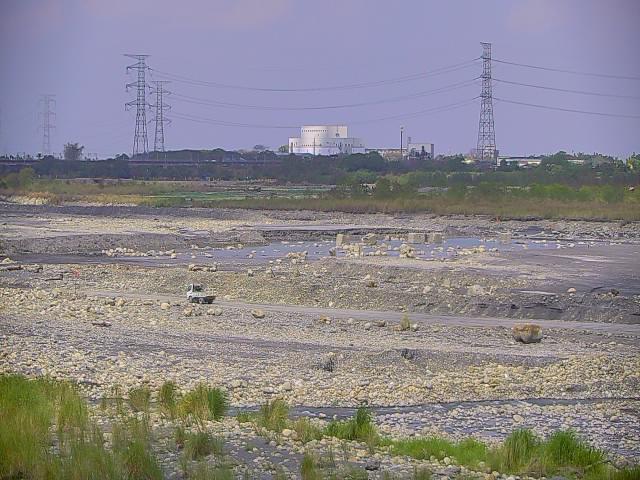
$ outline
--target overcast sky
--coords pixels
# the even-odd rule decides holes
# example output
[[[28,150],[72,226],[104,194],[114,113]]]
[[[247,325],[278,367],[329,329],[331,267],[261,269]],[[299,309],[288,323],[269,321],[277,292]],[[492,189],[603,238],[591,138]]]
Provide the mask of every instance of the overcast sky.
[[[150,80],[169,74],[228,85],[277,89],[339,86],[405,77],[467,62],[481,56],[480,41],[492,42],[495,59],[562,69],[640,78],[640,0],[473,0],[459,1],[395,0],[17,0],[0,0],[0,151],[40,152],[43,137],[38,130],[38,95],[55,93],[57,119],[51,147],[58,153],[66,141],[79,142],[101,157],[131,151],[136,112],[123,109],[134,93],[125,91],[125,83],[135,80],[124,71],[131,62],[123,53],[149,54]],[[176,94],[166,100],[173,106],[174,118],[165,133],[167,148],[247,148],[259,143],[275,148],[300,132],[295,128],[258,128],[262,126],[292,127],[304,124],[345,123],[351,135],[361,137],[367,146],[398,147],[400,126],[414,141],[435,142],[436,153],[466,152],[475,147],[479,119],[478,80],[482,66],[476,61],[444,74],[351,89],[298,92],[256,91],[174,81],[167,88]],[[621,156],[640,150],[640,118],[619,118],[558,111],[495,101],[496,146],[504,154],[534,154],[560,150],[608,153]],[[495,63],[493,78],[555,88],[619,95],[615,97],[576,94],[495,82],[495,98],[576,110],[640,116],[640,80],[566,74]],[[370,105],[334,109],[277,110],[282,107],[332,106],[386,100],[444,88],[442,92]],[[274,107],[263,109],[189,103],[185,97],[236,104]],[[248,124],[250,128],[199,123],[184,117]],[[431,109],[436,111],[408,117],[402,115]],[[152,147],[154,126],[149,124],[149,142]],[[457,108],[437,108],[455,104]]]

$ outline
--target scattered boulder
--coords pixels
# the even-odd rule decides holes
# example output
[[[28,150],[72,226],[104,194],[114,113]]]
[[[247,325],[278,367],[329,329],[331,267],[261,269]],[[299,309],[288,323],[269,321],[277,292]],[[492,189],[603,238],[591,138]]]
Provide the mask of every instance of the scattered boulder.
[[[336,246],[342,246],[351,243],[351,236],[347,234],[344,234],[340,233],[336,235]]]
[[[161,302],[160,308],[163,310],[169,310],[171,306],[170,303],[164,302],[162,304]]]
[[[428,235],[428,242],[431,243],[442,243],[443,241],[443,234],[440,232],[430,232]]]
[[[486,293],[485,289],[481,285],[475,284],[470,286],[467,289],[467,294],[471,296],[476,296],[485,295]]]
[[[261,309],[252,309],[250,312],[253,317],[257,319],[261,319],[265,317],[265,312]]]
[[[542,333],[542,329],[539,325],[533,324],[518,324],[513,326],[512,331],[512,335],[515,340],[524,344],[537,343],[541,341],[543,337]]]
[[[377,243],[377,238],[376,234],[372,233],[367,233],[369,234],[364,235],[362,239],[362,243],[369,246],[375,246]]]
[[[576,288],[572,287],[567,290],[567,293],[572,294],[576,293]]]
[[[223,312],[222,308],[220,307],[213,307],[215,308],[210,308],[207,310],[207,314],[210,315],[217,316],[221,316]]]
[[[422,233],[412,232],[408,233],[407,240],[408,243],[412,244],[425,243],[426,234]]]
[[[415,251],[413,247],[407,244],[403,243],[399,248],[399,256],[402,258],[415,258]]]
[[[111,323],[107,321],[103,320],[95,320],[90,323],[94,326],[105,327],[110,327],[111,325]]]

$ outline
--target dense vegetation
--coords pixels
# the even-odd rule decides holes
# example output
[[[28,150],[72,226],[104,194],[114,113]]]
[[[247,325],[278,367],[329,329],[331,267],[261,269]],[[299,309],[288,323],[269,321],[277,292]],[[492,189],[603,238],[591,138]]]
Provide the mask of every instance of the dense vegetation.
[[[395,212],[427,212],[437,214],[483,214],[506,218],[525,217],[640,220],[640,194],[635,188],[640,182],[640,168],[637,154],[625,164],[603,156],[584,156],[585,164],[573,164],[574,156],[560,152],[545,158],[540,166],[526,169],[504,166],[494,170],[480,170],[464,163],[462,156],[447,157],[431,162],[387,162],[376,154],[310,158],[286,157],[272,163],[238,166],[207,164],[199,166],[167,167],[131,165],[123,159],[103,162],[65,162],[46,159],[32,168],[26,168],[0,178],[0,193],[35,197],[51,203],[79,200],[107,203],[123,203],[153,206],[176,206],[343,211],[356,213]],[[104,176],[148,178],[159,167],[167,176],[173,167],[188,179],[197,170],[196,178],[206,173],[216,179],[258,179],[281,189],[258,193],[253,189],[235,190],[209,182],[130,180],[103,180]],[[307,184],[313,181],[323,184],[335,182],[332,187],[300,189],[290,186],[290,182]],[[52,178],[65,174],[95,177],[88,181]],[[144,169],[140,175],[132,175],[132,169]]]

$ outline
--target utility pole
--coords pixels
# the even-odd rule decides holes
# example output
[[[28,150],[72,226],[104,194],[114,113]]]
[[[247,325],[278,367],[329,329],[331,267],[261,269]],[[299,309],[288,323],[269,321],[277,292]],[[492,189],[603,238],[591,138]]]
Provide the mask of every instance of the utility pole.
[[[51,131],[56,128],[53,122],[56,115],[53,110],[56,103],[54,94],[43,94],[40,99],[40,103],[42,107],[41,117],[42,123],[41,127],[43,135],[42,142],[42,151],[43,155],[51,155]]]
[[[136,107],[136,122],[133,145],[132,158],[139,154],[146,154],[148,151],[148,141],[146,125],[146,109],[149,106],[146,99],[146,86],[145,76],[147,68],[146,59],[150,55],[143,55],[125,54],[125,56],[135,59],[137,62],[126,67],[127,74],[131,70],[135,70],[137,75],[137,81],[126,84],[127,91],[132,87],[136,87],[136,99],[125,104],[125,109],[134,106]]]
[[[483,60],[483,72],[481,76],[482,80],[481,105],[476,155],[480,162],[495,162],[497,155],[495,136],[493,110],[492,87],[491,58],[491,43],[481,43],[483,50],[482,58]]]
[[[403,156],[403,132],[404,128],[402,125],[400,128],[400,160],[402,160]]]
[[[170,95],[169,91],[165,90],[165,85],[170,82],[158,80],[152,82],[155,86],[153,89],[156,95],[156,104],[151,106],[155,107],[155,127],[154,148],[154,152],[156,152],[156,159],[158,159],[159,152],[165,152],[164,135],[164,124],[170,124],[170,119],[164,117],[164,112],[171,109],[170,105],[164,103],[164,95]]]

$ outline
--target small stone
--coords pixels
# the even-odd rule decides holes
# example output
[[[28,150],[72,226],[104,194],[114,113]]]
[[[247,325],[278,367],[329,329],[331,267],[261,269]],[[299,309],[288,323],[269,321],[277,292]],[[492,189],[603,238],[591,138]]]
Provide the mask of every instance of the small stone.
[[[265,317],[265,312],[261,309],[252,309],[250,312],[253,317],[259,319],[261,319]]]
[[[567,288],[567,293],[572,294],[577,292],[576,288],[572,287],[568,289]]]

